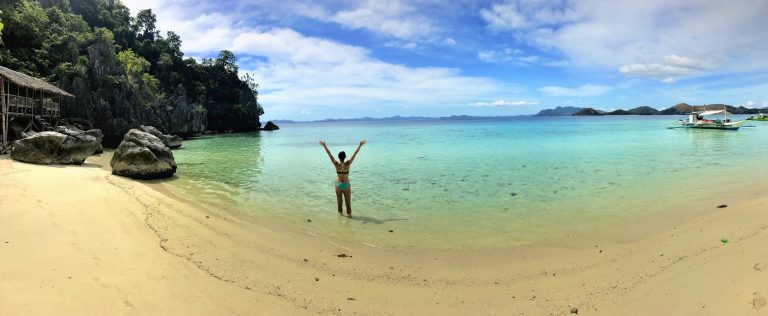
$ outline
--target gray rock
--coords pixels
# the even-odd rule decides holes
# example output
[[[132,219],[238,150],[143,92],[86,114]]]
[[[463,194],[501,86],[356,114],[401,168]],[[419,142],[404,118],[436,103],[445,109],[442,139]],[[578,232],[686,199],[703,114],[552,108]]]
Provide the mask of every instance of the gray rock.
[[[170,135],[164,134],[156,128],[151,126],[145,126],[143,125],[138,128],[139,130],[153,135],[160,139],[165,145],[171,149],[175,149],[181,147],[183,139],[176,135]]]
[[[91,132],[85,132],[75,129],[67,129],[68,134],[57,132],[49,131],[37,133],[28,133],[25,138],[15,141],[11,153],[11,158],[15,160],[29,163],[42,164],[74,164],[79,165],[83,163],[85,159],[94,153],[101,144],[101,138],[93,135],[100,135],[99,131]]]
[[[279,126],[278,126],[271,121],[268,121],[262,129],[262,130],[269,131],[278,130],[279,128]]]
[[[170,177],[175,173],[177,166],[171,150],[157,137],[149,133],[143,132],[137,129],[131,129],[125,135],[123,140],[115,151],[111,161],[112,173],[118,175],[140,179],[152,179]]]
[[[103,153],[103,148],[102,143],[103,135],[100,129],[93,129],[85,131],[79,129],[79,128],[71,126],[57,126],[56,131],[63,134],[74,137],[78,138],[82,138],[86,135],[96,138],[98,141],[98,145],[92,154],[98,154]]]

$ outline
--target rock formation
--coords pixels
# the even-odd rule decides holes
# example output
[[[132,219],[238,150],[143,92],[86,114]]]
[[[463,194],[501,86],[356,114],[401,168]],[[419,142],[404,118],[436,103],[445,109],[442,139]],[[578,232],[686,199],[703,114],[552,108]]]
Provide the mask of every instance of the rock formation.
[[[118,175],[140,179],[152,179],[170,177],[175,173],[177,166],[171,150],[157,137],[149,133],[143,132],[137,129],[131,129],[125,135],[123,140],[115,151],[110,164],[112,168],[112,173]]]
[[[600,116],[605,115],[602,111],[596,110],[592,108],[585,108],[571,115],[574,116]]]
[[[164,134],[156,128],[151,126],[145,126],[143,125],[138,128],[139,130],[153,135],[160,139],[165,145],[171,149],[175,149],[181,147],[183,139],[176,135],[170,135]]]
[[[271,121],[268,121],[262,129],[262,130],[269,131],[278,130],[279,128],[279,126],[278,126]]]
[[[114,145],[129,129],[144,125],[157,126],[170,133],[182,136],[200,134],[207,128],[207,111],[202,105],[188,102],[187,92],[182,85],[178,85],[175,90],[164,98],[154,99],[149,97],[127,82],[114,79],[120,74],[117,64],[113,46],[105,43],[95,43],[88,48],[89,72],[81,76],[71,76],[61,79],[59,83],[63,89],[75,95],[73,101],[62,104],[62,117],[79,118],[92,123],[97,128],[101,129],[105,136]]]
[[[72,128],[61,128],[58,130],[67,132],[67,134],[50,131],[38,133],[29,133],[25,138],[15,141],[11,153],[11,158],[15,160],[29,163],[42,164],[73,164],[80,165],[101,146],[101,132],[97,130],[91,130],[86,132]]]
[[[568,116],[573,114],[584,108],[578,107],[574,107],[570,106],[562,107],[559,106],[554,109],[548,109],[542,110],[535,115],[536,116]]]

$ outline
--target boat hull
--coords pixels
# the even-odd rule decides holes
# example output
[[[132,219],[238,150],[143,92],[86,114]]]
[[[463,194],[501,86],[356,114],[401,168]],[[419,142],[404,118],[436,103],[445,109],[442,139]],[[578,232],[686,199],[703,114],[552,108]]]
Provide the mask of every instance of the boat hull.
[[[689,124],[691,125],[686,124],[686,125],[671,126],[667,128],[673,129],[678,128],[704,129],[723,130],[729,130],[734,131],[738,130],[741,126],[726,125],[704,124]]]

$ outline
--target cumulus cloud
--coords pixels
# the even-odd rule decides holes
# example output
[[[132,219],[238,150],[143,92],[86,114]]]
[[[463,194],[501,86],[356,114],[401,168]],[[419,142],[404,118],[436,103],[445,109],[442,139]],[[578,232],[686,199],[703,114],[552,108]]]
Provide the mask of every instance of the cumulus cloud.
[[[496,31],[513,30],[523,30],[548,25],[554,25],[571,21],[577,17],[565,1],[507,1],[506,2],[494,4],[489,8],[484,8],[480,10],[480,16],[487,24],[488,28]]]
[[[560,53],[564,59],[563,65],[571,67],[598,67],[608,69],[617,69],[623,74],[630,76],[642,76],[659,78],[703,75],[723,71],[734,72],[768,68],[768,60],[764,52],[768,50],[768,33],[756,31],[764,28],[765,22],[764,12],[768,12],[768,1],[739,1],[735,2],[687,0],[681,1],[653,0],[640,1],[624,0],[611,1],[595,0],[564,0],[542,1],[506,0],[488,6],[478,11],[489,29],[499,32],[509,32],[517,39],[542,50]]]
[[[476,107],[499,107],[520,106],[535,105],[539,103],[535,101],[518,100],[516,101],[510,101],[501,99],[491,102],[478,102],[470,103],[469,106]]]
[[[439,67],[410,67],[385,62],[372,57],[370,52],[366,49],[319,38],[305,36],[293,30],[284,28],[264,31],[250,31],[240,34],[233,42],[232,47],[237,53],[257,55],[267,60],[240,68],[244,71],[250,72],[265,90],[260,96],[270,112],[274,115],[288,116],[310,105],[316,108],[339,108],[349,107],[359,110],[377,111],[384,107],[401,107],[408,104],[418,104],[421,108],[455,106],[486,95],[503,93],[510,87],[503,87],[493,80],[487,78],[464,76],[458,69]]]
[[[424,38],[433,33],[435,28],[432,20],[420,14],[418,8],[411,6],[409,2],[393,1],[381,1],[369,0],[359,4],[355,9],[338,11],[326,19],[330,20],[350,29],[365,29],[378,34],[405,40],[410,40]]]
[[[483,50],[478,52],[477,56],[479,60],[488,63],[495,63],[502,62],[509,63],[521,66],[526,66],[540,61],[540,56],[525,54],[521,49],[515,49],[507,48],[502,50]]]
[[[662,57],[658,62],[633,64],[629,65],[624,65],[619,68],[620,73],[631,76],[639,76],[657,78],[667,78],[662,82],[669,83],[675,83],[667,81],[673,77],[686,76],[694,74],[701,71],[712,69],[716,67],[714,63],[707,61],[673,54]]]
[[[558,86],[547,86],[539,88],[538,91],[550,96],[559,97],[587,97],[604,95],[605,94],[612,90],[612,87],[602,85],[586,84],[575,88],[571,88]]]

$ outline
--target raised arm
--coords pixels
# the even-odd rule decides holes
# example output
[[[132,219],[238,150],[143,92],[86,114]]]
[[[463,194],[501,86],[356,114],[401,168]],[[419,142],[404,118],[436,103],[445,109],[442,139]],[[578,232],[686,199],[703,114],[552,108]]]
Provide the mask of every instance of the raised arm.
[[[325,142],[322,140],[319,141],[319,142],[323,147],[328,156],[334,165],[336,165],[338,164],[331,153],[327,147]]]
[[[349,159],[349,164],[351,165],[355,158],[362,146],[363,145],[365,144],[365,140],[361,140],[358,147],[357,148],[353,154],[350,160]]]

